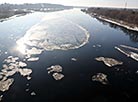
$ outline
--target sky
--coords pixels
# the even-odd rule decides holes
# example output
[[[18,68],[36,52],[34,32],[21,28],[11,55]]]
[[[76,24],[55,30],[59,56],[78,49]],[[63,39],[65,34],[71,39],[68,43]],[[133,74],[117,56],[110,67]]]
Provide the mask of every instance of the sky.
[[[125,2],[127,2],[127,7],[132,8],[138,8],[138,0],[0,0],[0,3],[10,3],[15,4],[30,3],[49,3],[60,4],[74,6],[87,6],[91,7],[94,6],[98,7],[96,6],[101,7],[123,7],[125,6]]]

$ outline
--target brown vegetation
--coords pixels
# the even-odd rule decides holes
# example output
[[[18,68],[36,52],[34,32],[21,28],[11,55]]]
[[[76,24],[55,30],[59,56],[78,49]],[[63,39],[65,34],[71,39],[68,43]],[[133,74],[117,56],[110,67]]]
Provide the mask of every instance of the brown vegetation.
[[[104,17],[113,19],[122,21],[128,23],[133,24],[137,26],[138,26],[138,10],[134,9],[120,9],[106,8],[89,8],[86,10],[81,10],[84,11],[87,13],[92,14],[90,13],[97,15],[97,16],[101,15],[99,16],[104,16]]]

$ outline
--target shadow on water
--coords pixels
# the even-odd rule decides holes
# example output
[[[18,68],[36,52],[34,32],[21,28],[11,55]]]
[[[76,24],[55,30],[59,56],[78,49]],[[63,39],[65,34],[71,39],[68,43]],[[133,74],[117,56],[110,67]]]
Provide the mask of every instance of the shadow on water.
[[[131,41],[137,43],[138,41],[138,32],[136,31],[129,30],[125,28],[112,23],[110,23],[100,19],[97,20],[100,21],[102,24],[110,26],[112,28],[114,28],[122,31],[127,35],[128,35]]]

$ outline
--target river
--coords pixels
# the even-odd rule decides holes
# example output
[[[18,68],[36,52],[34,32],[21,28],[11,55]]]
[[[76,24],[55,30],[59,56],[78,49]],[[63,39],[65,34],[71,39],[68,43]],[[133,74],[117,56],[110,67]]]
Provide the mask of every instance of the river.
[[[4,62],[4,60],[8,58],[8,56],[18,57],[18,60],[26,63],[28,68],[32,70],[31,79],[32,80],[28,80],[24,77],[18,73],[16,73],[12,76],[9,77],[14,79],[14,81],[7,92],[0,92],[3,96],[2,100],[5,102],[43,102],[49,101],[47,102],[75,101],[112,102],[120,101],[125,102],[134,98],[138,93],[138,74],[136,73],[138,69],[138,65],[137,61],[126,56],[115,49],[115,46],[123,45],[127,45],[133,47],[138,48],[138,32],[133,32],[128,30],[106,22],[99,20],[88,15],[82,12],[78,9],[72,9],[70,10],[66,10],[54,12],[50,12],[46,13],[40,12],[31,13],[24,16],[17,17],[0,23],[0,65],[2,69]],[[56,81],[52,76],[53,75],[47,73],[47,68],[54,65],[59,65],[63,67],[64,79]],[[123,65],[110,68],[103,63],[95,60],[95,58],[101,56],[114,58],[123,62]],[[92,81],[92,76],[97,73],[102,73],[106,74],[109,82],[106,86],[98,82]],[[37,58],[36,61],[29,61],[28,56],[33,58]],[[30,49],[35,49],[36,52],[31,53]],[[31,95],[32,92],[36,94]],[[76,60],[72,60],[73,57]],[[28,55],[27,50],[29,53]]]

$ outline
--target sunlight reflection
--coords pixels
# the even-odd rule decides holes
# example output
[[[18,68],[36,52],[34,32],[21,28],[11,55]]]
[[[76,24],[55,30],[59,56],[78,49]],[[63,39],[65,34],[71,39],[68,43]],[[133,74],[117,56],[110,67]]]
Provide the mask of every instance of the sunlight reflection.
[[[25,40],[21,39],[16,42],[17,44],[16,50],[23,54],[24,56],[26,53],[26,44],[25,46],[24,41]]]
[[[23,44],[17,46],[17,50],[21,53],[25,55],[26,53],[26,46]]]

